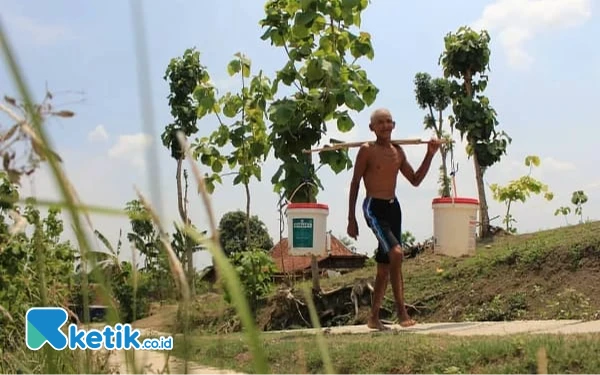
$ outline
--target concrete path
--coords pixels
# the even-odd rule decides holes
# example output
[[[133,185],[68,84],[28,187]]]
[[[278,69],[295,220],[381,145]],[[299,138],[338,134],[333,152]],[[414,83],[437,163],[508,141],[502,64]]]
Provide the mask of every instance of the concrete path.
[[[126,352],[122,350],[114,350],[109,354],[108,361],[109,373],[114,374],[157,374],[168,373],[175,374],[184,373],[185,369],[184,361],[171,355],[166,351],[135,351],[135,366],[130,356],[129,361],[127,361]],[[187,374],[240,374],[233,371],[221,369],[203,365],[195,362],[188,361],[188,365]],[[142,337],[149,337],[172,336],[172,334],[148,329],[140,329]],[[168,370],[166,365],[168,360]]]
[[[128,363],[125,357],[125,352],[121,351],[113,351],[109,358],[109,368],[111,374],[160,374],[164,373],[179,374],[184,373],[185,368],[183,360],[170,356],[168,359],[168,369],[164,368],[167,361],[167,353],[155,351],[139,351],[135,352],[135,368],[130,358]],[[188,367],[187,374],[237,374],[233,371],[220,369],[211,367],[188,361]]]
[[[488,322],[459,322],[437,323],[426,323],[418,324],[412,327],[406,328],[396,325],[388,325],[393,331],[414,333],[421,334],[444,334],[464,336],[485,335],[501,335],[531,333],[536,334],[564,334],[587,333],[600,333],[600,320],[591,321],[569,320],[546,320],[538,321],[532,320],[530,321]],[[326,328],[321,329],[327,334],[348,334],[373,333],[379,331],[368,328],[366,325],[357,325],[353,326],[346,326]],[[298,334],[312,334],[316,333],[316,329],[298,329],[297,330],[269,331],[264,334],[272,334],[291,333]]]

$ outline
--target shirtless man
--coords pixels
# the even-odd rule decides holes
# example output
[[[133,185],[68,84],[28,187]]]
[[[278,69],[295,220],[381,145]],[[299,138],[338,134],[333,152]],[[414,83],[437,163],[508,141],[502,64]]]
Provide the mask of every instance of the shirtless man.
[[[401,146],[391,144],[391,134],[395,124],[389,111],[385,109],[379,109],[373,112],[369,126],[376,136],[376,142],[366,143],[360,147],[356,159],[349,197],[349,209],[347,234],[356,240],[358,233],[358,227],[355,212],[355,208],[361,179],[365,179],[366,197],[362,206],[365,219],[377,238],[378,246],[375,258],[377,263],[374,297],[371,314],[368,323],[369,328],[382,330],[387,329],[379,320],[379,313],[389,278],[391,278],[392,287],[401,326],[406,327],[416,324],[407,313],[404,301],[403,279],[401,270],[403,255],[401,239],[401,225],[402,215],[400,205],[395,193],[398,171],[415,187],[419,186],[429,170],[432,159],[440,146],[440,142],[433,139],[429,142],[426,155],[419,169],[415,172],[409,163]]]

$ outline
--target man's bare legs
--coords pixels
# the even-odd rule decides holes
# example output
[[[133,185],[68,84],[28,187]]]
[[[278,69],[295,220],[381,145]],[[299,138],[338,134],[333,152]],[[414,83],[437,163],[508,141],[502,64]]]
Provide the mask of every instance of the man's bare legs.
[[[388,264],[378,263],[377,266],[377,272],[375,282],[373,303],[371,311],[371,316],[368,321],[367,325],[369,328],[382,330],[387,329],[381,322],[379,318],[379,313],[387,287],[389,276],[389,268],[390,268]]]
[[[403,252],[401,247],[397,244],[390,252],[390,275],[394,297],[397,307],[397,312],[400,323],[401,326],[406,327],[416,324],[416,322],[410,318],[406,310],[404,299],[404,288],[402,272],[402,268]]]

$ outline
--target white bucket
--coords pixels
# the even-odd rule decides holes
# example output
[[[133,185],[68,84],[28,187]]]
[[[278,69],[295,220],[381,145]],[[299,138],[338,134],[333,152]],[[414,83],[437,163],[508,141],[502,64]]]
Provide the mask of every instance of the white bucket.
[[[435,198],[432,203],[432,207],[434,212],[434,253],[456,257],[460,257],[466,255],[474,255],[476,250],[476,238],[477,218],[479,206],[478,200],[473,198],[445,197],[440,198]]]
[[[290,255],[326,255],[327,238],[326,236],[327,222],[327,217],[329,212],[328,205],[317,203],[288,203],[286,210],[288,233],[288,250]]]

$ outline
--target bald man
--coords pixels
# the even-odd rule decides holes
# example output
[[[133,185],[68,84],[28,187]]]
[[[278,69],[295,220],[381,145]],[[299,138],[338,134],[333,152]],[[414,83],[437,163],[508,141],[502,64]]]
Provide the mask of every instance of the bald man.
[[[414,187],[419,186],[428,172],[433,157],[440,146],[440,142],[433,139],[429,141],[425,158],[416,173],[409,163],[401,146],[391,144],[391,136],[395,123],[389,110],[385,109],[377,109],[372,113],[369,126],[376,136],[375,142],[366,143],[360,147],[354,166],[354,170],[350,188],[347,234],[355,240],[359,234],[355,211],[356,202],[361,180],[365,182],[366,196],[363,203],[363,213],[367,224],[377,238],[378,246],[375,256],[377,270],[371,315],[367,324],[369,328],[381,330],[389,329],[380,322],[379,313],[387,285],[390,278],[400,324],[403,328],[417,324],[408,314],[405,307],[402,268],[403,252],[401,240],[402,226],[402,214],[399,202],[395,193],[399,170]]]

